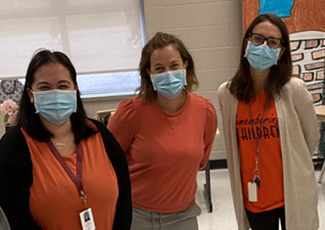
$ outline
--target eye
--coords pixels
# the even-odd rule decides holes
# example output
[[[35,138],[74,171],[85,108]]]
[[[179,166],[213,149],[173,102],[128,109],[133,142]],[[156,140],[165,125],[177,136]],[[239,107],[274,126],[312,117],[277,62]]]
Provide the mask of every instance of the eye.
[[[260,45],[263,44],[263,43],[265,39],[264,37],[258,34],[252,34],[251,37],[251,42],[256,45]]]
[[[38,87],[39,92],[40,91],[45,91],[50,90],[52,89],[48,86],[42,86]]]
[[[70,87],[70,85],[66,84],[61,84],[63,85],[59,85],[58,88],[59,89],[66,90],[64,89],[69,89]]]
[[[276,48],[280,46],[281,42],[280,40],[276,39],[268,39],[268,43],[269,47],[274,48]]]
[[[161,73],[165,71],[163,67],[162,66],[159,66],[155,67],[153,72],[156,73]]]
[[[162,68],[157,68],[153,71],[155,71],[155,73],[160,73],[164,72],[164,69]]]
[[[177,70],[179,68],[180,64],[176,62],[174,63],[172,63],[170,68],[173,70]]]
[[[57,89],[64,90],[71,89],[72,85],[74,84],[70,82],[65,80],[61,80],[63,81],[59,81],[57,84]]]
[[[43,83],[39,83],[41,84],[38,84],[36,88],[38,89],[36,90],[42,91],[51,90],[51,85],[49,84]]]

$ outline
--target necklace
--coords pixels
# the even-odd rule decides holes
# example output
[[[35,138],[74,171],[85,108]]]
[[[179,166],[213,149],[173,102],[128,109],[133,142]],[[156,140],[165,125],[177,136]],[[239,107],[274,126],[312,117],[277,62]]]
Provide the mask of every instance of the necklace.
[[[65,137],[57,138],[57,139],[55,138],[51,139],[52,143],[56,146],[60,147],[64,147],[68,145],[74,141],[74,139],[73,135],[66,135]]]

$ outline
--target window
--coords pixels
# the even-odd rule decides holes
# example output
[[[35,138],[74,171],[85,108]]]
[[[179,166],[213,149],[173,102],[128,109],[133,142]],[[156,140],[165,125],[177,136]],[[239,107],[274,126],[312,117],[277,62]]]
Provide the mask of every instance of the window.
[[[78,82],[83,97],[100,94],[114,95],[129,94],[139,86],[139,75],[137,70],[144,38],[142,31],[144,23],[141,22],[143,5],[141,0],[27,0],[1,0],[0,17],[0,78],[24,78],[29,61],[36,50],[40,48],[47,48],[62,51],[68,55],[75,67],[78,74]]]

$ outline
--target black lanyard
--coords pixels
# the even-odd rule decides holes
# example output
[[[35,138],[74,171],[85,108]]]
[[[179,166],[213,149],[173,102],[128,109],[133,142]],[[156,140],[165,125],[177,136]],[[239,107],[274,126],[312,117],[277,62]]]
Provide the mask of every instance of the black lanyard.
[[[77,166],[76,164],[77,170],[77,174],[75,177],[74,175],[68,166],[63,158],[50,140],[47,143],[51,151],[56,158],[69,176],[75,185],[78,191],[81,198],[84,202],[85,207],[86,209],[86,199],[87,197],[85,192],[83,188],[82,179],[82,165],[83,151],[81,147],[80,143],[76,144],[77,154]]]

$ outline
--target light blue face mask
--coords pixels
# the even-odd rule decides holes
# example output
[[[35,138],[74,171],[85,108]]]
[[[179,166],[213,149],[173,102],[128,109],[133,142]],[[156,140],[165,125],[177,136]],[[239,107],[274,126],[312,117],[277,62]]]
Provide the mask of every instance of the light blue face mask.
[[[255,45],[249,41],[247,45],[246,51],[244,57],[246,57],[249,63],[255,70],[259,71],[263,71],[272,67],[272,66],[277,64],[278,58],[281,50],[280,48],[272,49],[268,47],[268,46],[264,44],[260,45]]]
[[[37,113],[44,118],[50,122],[56,124],[61,124],[65,122],[69,118],[74,111],[75,113],[77,109],[76,90],[47,90],[49,91],[32,92],[34,96],[34,105]]]
[[[158,74],[152,74],[150,75],[152,83],[153,83],[154,90],[155,90],[165,97],[171,99],[177,97],[181,92],[186,84],[187,84],[186,79],[186,71],[187,70],[183,69],[181,70],[173,71],[169,71]]]

